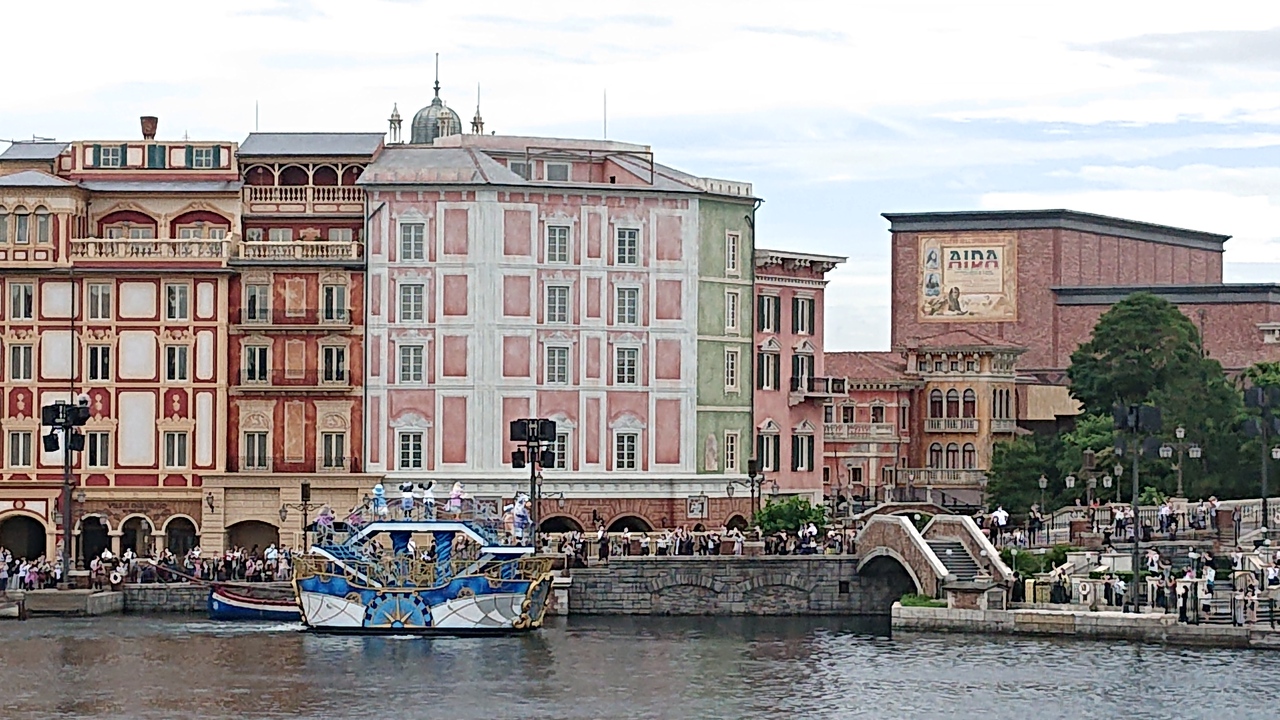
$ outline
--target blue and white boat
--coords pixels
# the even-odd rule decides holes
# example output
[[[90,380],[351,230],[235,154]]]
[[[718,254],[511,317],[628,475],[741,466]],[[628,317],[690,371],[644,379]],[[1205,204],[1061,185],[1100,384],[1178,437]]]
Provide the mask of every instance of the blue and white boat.
[[[313,545],[309,553],[295,558],[294,586],[304,625],[315,632],[365,634],[508,634],[540,628],[552,593],[551,559],[533,557],[533,547],[502,543],[496,519],[443,513],[438,519],[381,519],[353,528],[344,540]]]
[[[214,620],[247,620],[297,622],[300,618],[300,612],[296,598],[291,594],[287,596],[268,596],[276,594],[262,592],[257,588],[249,589],[242,586],[232,589],[222,585],[215,585],[211,587],[207,606],[209,617]]]

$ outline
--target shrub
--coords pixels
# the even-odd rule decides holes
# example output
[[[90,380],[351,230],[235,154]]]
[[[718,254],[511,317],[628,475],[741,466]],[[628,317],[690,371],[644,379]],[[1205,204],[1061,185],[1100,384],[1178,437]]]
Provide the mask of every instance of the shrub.
[[[947,601],[916,594],[905,594],[900,600],[900,604],[904,607],[916,607],[943,608],[947,607]]]

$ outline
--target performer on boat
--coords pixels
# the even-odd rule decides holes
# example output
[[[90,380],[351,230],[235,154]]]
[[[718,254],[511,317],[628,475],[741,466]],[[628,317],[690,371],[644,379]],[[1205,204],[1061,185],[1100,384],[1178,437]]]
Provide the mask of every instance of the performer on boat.
[[[455,482],[452,488],[447,506],[448,512],[457,513],[461,512],[463,505],[463,501],[466,496],[462,482]]]
[[[424,485],[419,485],[422,489],[425,519],[430,520],[434,520],[436,516],[436,502],[433,487],[435,481],[429,481]]]
[[[531,516],[529,506],[529,496],[522,492],[517,494],[513,513],[514,519],[514,534],[516,544],[521,545],[525,544],[525,537],[531,525]]]
[[[401,494],[401,519],[408,520],[412,519],[414,504],[414,483],[410,481],[404,481],[399,486]]]
[[[372,508],[375,519],[384,519],[388,514],[388,509],[385,495],[385,491],[381,483],[377,483],[373,488]]]
[[[331,539],[333,534],[335,517],[333,511],[329,505],[325,504],[321,509],[316,521],[317,539],[318,544],[327,544]]]

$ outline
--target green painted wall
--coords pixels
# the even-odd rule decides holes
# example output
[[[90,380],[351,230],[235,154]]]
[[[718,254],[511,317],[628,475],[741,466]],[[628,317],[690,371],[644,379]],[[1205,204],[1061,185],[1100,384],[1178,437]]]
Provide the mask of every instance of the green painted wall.
[[[724,473],[724,437],[727,432],[738,432],[738,474],[745,474],[747,459],[751,458],[754,435],[752,431],[754,295],[754,233],[747,217],[754,219],[754,201],[703,196],[699,201],[699,276],[698,289],[697,420],[698,436],[696,461],[698,472]],[[725,391],[725,348],[738,349],[738,379],[736,392]],[[738,332],[726,332],[726,291],[738,292]],[[729,232],[737,232],[739,240],[737,273],[726,272],[726,239]],[[715,469],[709,469],[706,462],[707,436],[713,436],[718,456]]]

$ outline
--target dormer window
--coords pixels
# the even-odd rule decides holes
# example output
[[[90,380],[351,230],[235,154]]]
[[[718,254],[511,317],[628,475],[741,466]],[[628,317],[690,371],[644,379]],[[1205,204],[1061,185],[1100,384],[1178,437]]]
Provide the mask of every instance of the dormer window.
[[[124,152],[124,148],[120,146],[101,146],[98,150],[98,167],[109,168],[117,168],[123,166]]]
[[[213,148],[192,148],[191,168],[209,169],[214,167],[214,153]]]
[[[526,180],[529,178],[529,167],[528,163],[521,161],[510,161],[508,167],[513,173]]]
[[[569,163],[546,163],[545,168],[545,179],[550,182],[567,182],[569,179]]]

